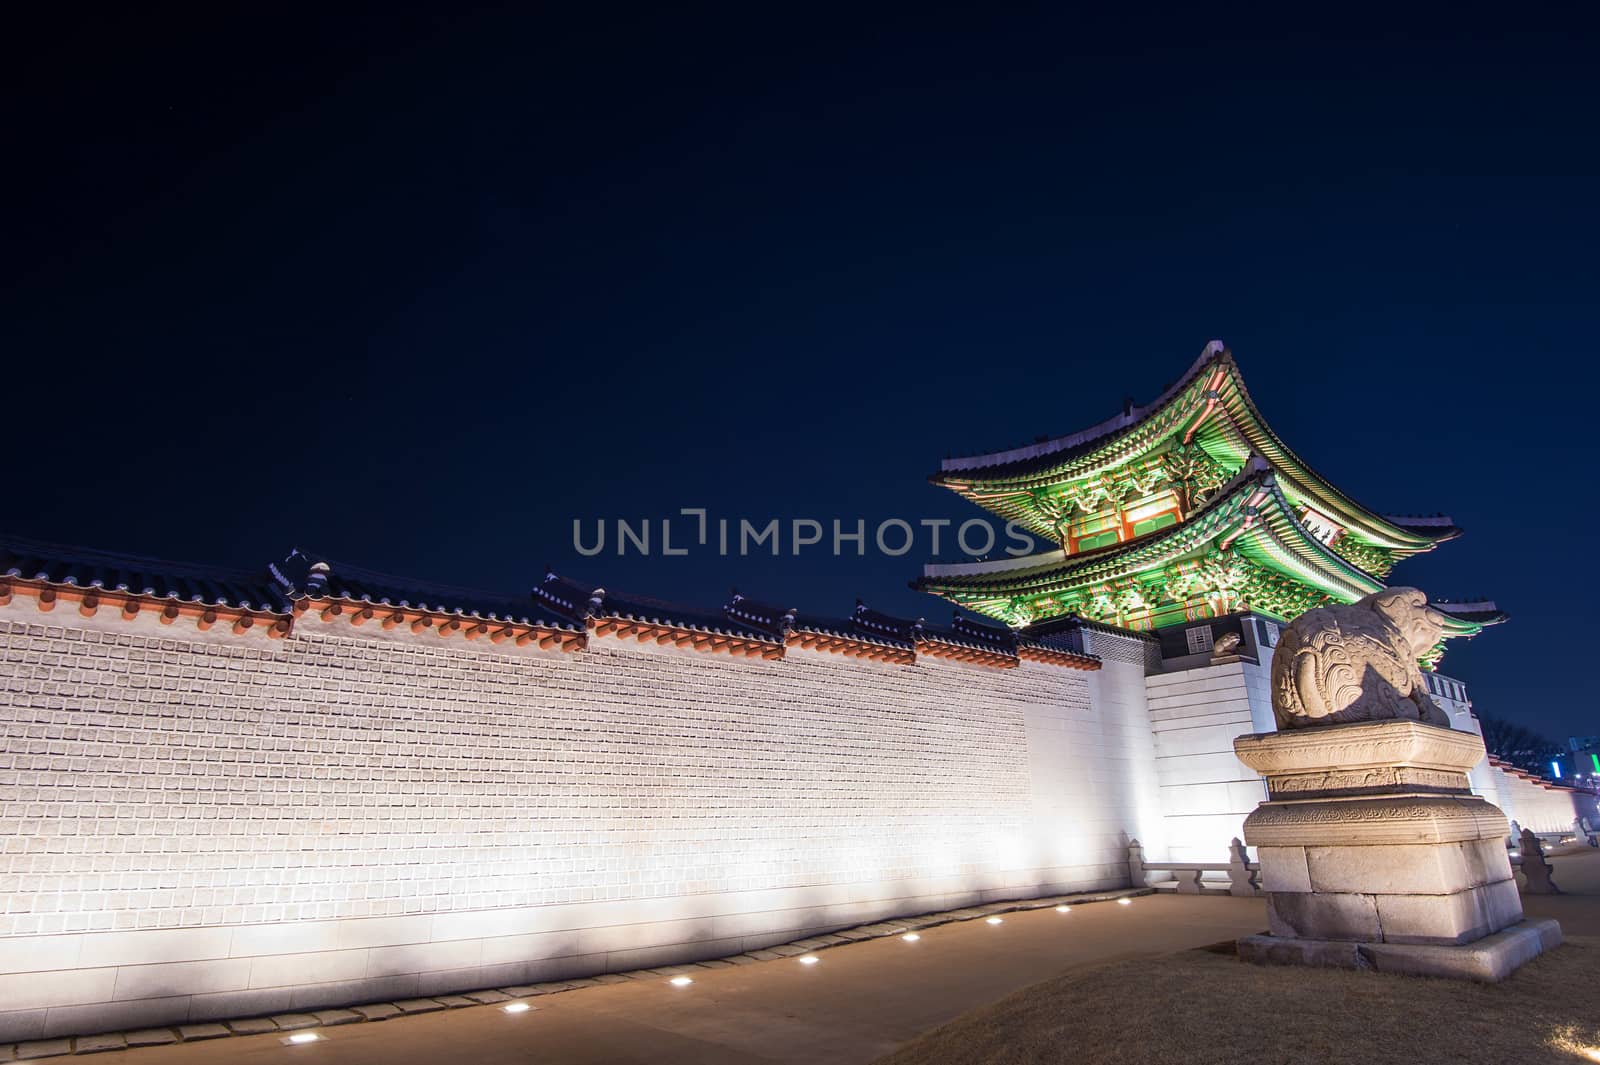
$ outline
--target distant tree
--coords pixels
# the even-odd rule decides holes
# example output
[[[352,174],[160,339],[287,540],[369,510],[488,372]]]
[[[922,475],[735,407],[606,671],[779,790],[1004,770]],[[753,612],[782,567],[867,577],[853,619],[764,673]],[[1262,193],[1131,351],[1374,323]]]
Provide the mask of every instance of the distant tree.
[[[1548,767],[1549,759],[1560,755],[1560,748],[1548,739],[1519,724],[1480,713],[1478,717],[1486,748],[1493,755],[1517,767],[1533,773],[1543,773]]]

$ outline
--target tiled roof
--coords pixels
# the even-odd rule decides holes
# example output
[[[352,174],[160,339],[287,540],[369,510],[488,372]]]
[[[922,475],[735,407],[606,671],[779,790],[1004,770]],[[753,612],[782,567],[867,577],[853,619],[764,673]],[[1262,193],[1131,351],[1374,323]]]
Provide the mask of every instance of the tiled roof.
[[[581,627],[556,612],[542,609],[534,599],[502,596],[493,593],[403,579],[352,566],[296,549],[284,560],[268,567],[287,599],[334,599],[514,624],[578,631]]]
[[[1446,600],[1431,601],[1429,605],[1435,609],[1452,617],[1482,625],[1490,625],[1505,622],[1510,616],[1499,608],[1494,600],[1481,600],[1457,602]]]
[[[1124,412],[1087,429],[1065,436],[1040,440],[1033,444],[1008,450],[944,460],[939,473],[930,478],[937,484],[950,475],[969,475],[989,479],[999,479],[1062,463],[1105,446],[1109,439],[1135,428],[1151,413],[1170,401],[1215,364],[1230,361],[1232,356],[1221,340],[1213,340],[1206,345],[1201,354],[1179,378],[1162,391],[1157,398],[1143,405],[1130,405]]]
[[[890,660],[911,662],[917,652],[982,661],[988,664],[1016,664],[1022,647],[1055,655],[1047,660],[1082,668],[1096,668],[1099,663],[1093,656],[1068,653],[1032,639],[1020,639],[1012,630],[956,614],[950,627],[930,626],[921,619],[905,619],[875,611],[858,600],[854,611],[847,619],[812,614],[751,598],[735,591],[719,615],[673,603],[617,597],[603,589],[584,585],[550,572],[534,593],[546,604],[582,621],[614,618],[666,628],[674,628],[760,641],[778,648],[793,643],[837,650],[846,643],[861,648],[881,648]]]
[[[1427,536],[1439,542],[1447,541],[1462,536],[1464,532],[1449,515],[1415,516],[1383,514],[1383,519],[1400,528]]]
[[[1047,649],[1038,640],[1020,638],[1009,629],[958,616],[947,628],[887,615],[859,603],[848,617],[813,615],[756,601],[737,593],[719,610],[614,593],[548,572],[527,599],[394,577],[297,549],[256,573],[210,568],[3,537],[0,541],[0,581],[29,582],[43,611],[57,596],[78,601],[88,614],[109,594],[170,600],[162,620],[195,615],[202,630],[214,624],[218,610],[233,611],[235,632],[247,632],[263,612],[282,616],[270,629],[274,637],[289,633],[297,618],[321,604],[320,620],[346,619],[357,626],[381,612],[385,630],[407,622],[414,633],[433,627],[441,635],[458,632],[470,639],[487,632],[489,642],[538,640],[540,646],[581,647],[590,628],[597,635],[618,632],[646,640],[781,659],[789,642],[895,663],[911,664],[920,653],[990,665],[1017,665],[1020,649]],[[1043,660],[1094,669],[1099,660],[1080,655]],[[137,603],[125,597],[127,617],[138,617]],[[449,615],[460,620],[431,622],[428,615]],[[530,630],[556,630],[541,639]],[[15,584],[5,588],[7,602]]]
[[[50,584],[131,594],[209,606],[224,606],[247,610],[286,613],[288,603],[267,572],[252,573],[197,566],[8,537],[0,541],[0,575]]]
[[[952,624],[948,627],[921,626],[920,634],[923,639],[947,644],[1003,654],[1014,655],[1016,648],[1015,634],[1010,628],[976,622],[956,612],[953,616]]]
[[[1069,614],[1024,626],[1019,632],[1024,638],[1044,641],[1049,637],[1079,631],[1089,631],[1159,643],[1159,637],[1153,632],[1142,630],[1132,630],[1084,618],[1075,614]]]
[[[853,631],[885,640],[902,646],[912,646],[925,626],[923,619],[904,619],[874,610],[858,598],[850,623]]]
[[[859,599],[851,617],[841,618],[811,614],[756,601],[736,592],[724,610],[731,619],[757,627],[775,637],[782,637],[792,633],[810,633],[879,646],[908,650],[914,649],[916,631],[920,631],[921,622],[894,618],[869,610]]]
[[[778,642],[771,633],[759,627],[730,618],[724,612],[609,591],[602,587],[585,585],[548,571],[543,581],[533,589],[533,595],[542,605],[560,612],[580,626],[588,621],[610,618],[656,626],[764,642]]]
[[[1449,518],[1391,518],[1365,507],[1343,493],[1292,451],[1267,424],[1245,385],[1234,357],[1220,341],[1212,341],[1183,375],[1147,405],[1128,407],[1123,413],[1081,432],[1005,451],[945,461],[931,480],[954,490],[1001,517],[1019,522],[1036,536],[1053,540],[1060,532],[1037,508],[1037,492],[1087,477],[1153,451],[1166,439],[1194,437],[1206,450],[1259,454],[1281,473],[1297,499],[1311,503],[1369,543],[1408,557],[1461,534]]]

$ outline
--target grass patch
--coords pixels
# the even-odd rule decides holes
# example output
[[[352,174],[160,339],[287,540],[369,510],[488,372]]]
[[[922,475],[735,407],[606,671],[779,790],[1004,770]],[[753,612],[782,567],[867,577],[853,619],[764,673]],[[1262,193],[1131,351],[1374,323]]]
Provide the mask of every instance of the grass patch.
[[[1205,949],[1078,970],[1022,990],[994,1004],[970,1012],[880,1059],[878,1065],[1229,1065],[1415,1065],[1438,1062],[1484,1065],[1600,1062],[1600,938],[1574,938],[1497,985],[1339,970],[1257,966]]]

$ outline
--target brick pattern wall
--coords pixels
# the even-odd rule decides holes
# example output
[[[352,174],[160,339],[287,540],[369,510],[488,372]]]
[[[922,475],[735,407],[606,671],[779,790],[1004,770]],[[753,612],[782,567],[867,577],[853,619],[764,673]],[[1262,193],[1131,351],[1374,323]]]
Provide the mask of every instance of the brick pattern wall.
[[[1022,706],[1057,702],[1087,715],[1087,686],[1077,671],[860,666],[842,660],[766,662],[605,649],[533,662],[496,654],[316,637],[256,646],[187,643],[127,634],[11,624],[0,625],[0,683],[9,706],[3,726],[7,788],[3,935],[369,916],[914,877],[935,849],[952,873],[977,874],[996,866],[1000,839],[1029,831],[1030,786]]]
[[[1586,817],[1592,825],[1596,819],[1596,803],[1593,794],[1570,789],[1545,786],[1491,765],[1489,771],[1494,780],[1500,807],[1509,820],[1517,822],[1518,827],[1542,834],[1573,832],[1575,820]]]
[[[1091,705],[1091,673],[1034,664],[1003,671],[934,661],[901,667],[799,652],[775,663],[597,640],[582,654],[514,653],[423,636],[399,638],[305,620],[289,638],[186,638],[143,623],[63,624],[17,605],[0,610],[0,986],[20,992],[0,1027],[15,1033],[87,1031],[113,1022],[82,978],[59,1000],[29,969],[60,971],[93,954],[120,1001],[115,1016],[142,1024],[218,1012],[357,1001],[376,984],[423,972],[422,988],[483,986],[528,956],[508,932],[656,921],[649,936],[612,925],[539,950],[581,952],[538,973],[588,971],[650,959],[724,953],[805,930],[972,900],[1122,883],[1121,832],[1131,830],[1137,796],[1101,768],[1126,765],[1149,735],[1145,722]],[[291,997],[260,998],[337,956],[342,984]],[[275,942],[304,944],[293,965],[262,966]],[[404,951],[379,960],[349,956],[351,948]]]

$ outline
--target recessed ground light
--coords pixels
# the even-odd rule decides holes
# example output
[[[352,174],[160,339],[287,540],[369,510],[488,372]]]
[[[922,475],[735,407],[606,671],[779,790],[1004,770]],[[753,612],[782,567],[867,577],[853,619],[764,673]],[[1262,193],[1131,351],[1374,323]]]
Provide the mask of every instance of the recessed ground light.
[[[1003,923],[1003,919],[997,916],[992,916],[986,919],[986,923],[990,925],[998,925]]]
[[[1055,911],[1059,913],[1066,913],[1070,912],[1071,907],[1063,904],[1055,907]]]
[[[797,958],[800,964],[809,966],[814,965],[820,960],[815,954],[808,954]]]
[[[669,982],[676,987],[685,987],[691,985],[694,981],[689,977],[685,975],[678,975],[671,978]]]
[[[502,1011],[511,1014],[526,1012],[532,1008],[529,1003],[521,1001],[515,1001],[502,1006]]]
[[[322,1038],[318,1033],[311,1031],[300,1031],[292,1034],[282,1039],[282,1042],[287,1045],[300,1045],[318,1041]]]
[[[1131,899],[1125,897],[1117,899],[1117,904],[1124,906],[1131,905]]]
[[[920,935],[915,932],[907,932],[900,937],[907,942],[916,942],[920,940]]]

